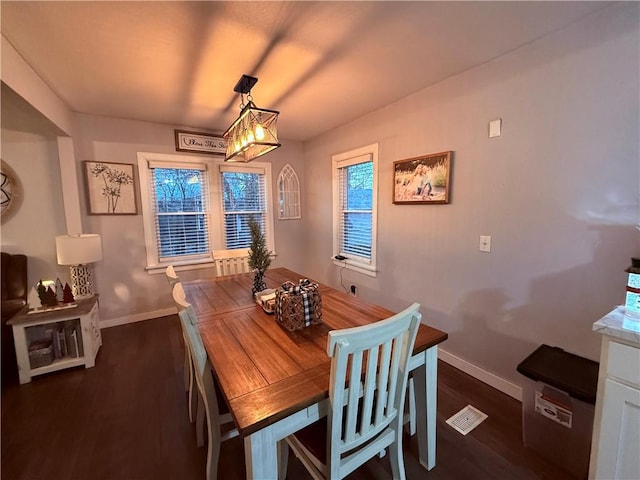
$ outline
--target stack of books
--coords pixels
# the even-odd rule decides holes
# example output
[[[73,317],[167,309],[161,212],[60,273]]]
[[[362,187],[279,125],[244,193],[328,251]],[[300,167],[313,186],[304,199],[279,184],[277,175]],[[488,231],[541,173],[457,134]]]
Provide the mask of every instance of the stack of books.
[[[68,322],[57,324],[55,329],[52,332],[52,341],[54,356],[55,359],[61,359],[66,357],[75,358],[83,356],[83,347],[81,335],[80,326],[77,322],[70,321]]]

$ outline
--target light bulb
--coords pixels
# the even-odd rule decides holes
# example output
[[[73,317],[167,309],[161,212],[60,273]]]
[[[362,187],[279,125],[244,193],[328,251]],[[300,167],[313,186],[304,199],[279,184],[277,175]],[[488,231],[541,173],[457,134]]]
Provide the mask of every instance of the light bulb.
[[[255,129],[255,135],[257,140],[259,141],[263,140],[265,136],[264,134],[264,130],[261,124],[259,123],[257,123]]]
[[[255,139],[253,131],[249,130],[247,134],[247,137],[248,143],[252,143],[256,140]]]

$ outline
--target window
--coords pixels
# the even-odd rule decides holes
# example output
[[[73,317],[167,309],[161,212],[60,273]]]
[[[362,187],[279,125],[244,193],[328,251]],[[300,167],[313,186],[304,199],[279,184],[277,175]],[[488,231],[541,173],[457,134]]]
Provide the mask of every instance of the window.
[[[287,163],[282,169],[279,175],[277,184],[278,186],[278,196],[279,204],[278,209],[279,219],[297,219],[301,218],[300,207],[300,189],[298,176],[294,169]]]
[[[251,236],[249,226],[249,220],[253,218],[265,229],[265,220],[266,216],[264,174],[262,170],[246,168],[241,169],[231,166],[221,166],[222,198],[224,222],[224,233],[226,249],[250,248],[251,242]]]
[[[334,250],[334,255],[344,256],[346,260],[334,260],[335,263],[371,276],[375,276],[376,268],[377,193],[377,143],[356,150],[333,156]]]
[[[208,188],[207,173],[205,165],[175,165],[168,169],[161,164],[151,164],[151,187],[156,240],[159,261],[171,261],[195,256],[204,257],[209,256],[208,225],[209,210],[208,205]]]
[[[168,264],[183,267],[199,268],[211,266],[213,254],[216,250],[248,249],[251,241],[248,225],[249,218],[253,217],[261,224],[266,237],[269,250],[274,251],[273,232],[273,216],[271,212],[271,167],[269,163],[253,162],[249,165],[230,165],[218,160],[194,156],[158,154],[139,152],[138,162],[147,257],[147,269],[152,273],[161,273]]]

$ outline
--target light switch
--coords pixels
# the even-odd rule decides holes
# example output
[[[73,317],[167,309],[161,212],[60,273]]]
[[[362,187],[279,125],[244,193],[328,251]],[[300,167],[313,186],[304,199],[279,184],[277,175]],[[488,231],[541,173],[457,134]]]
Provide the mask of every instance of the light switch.
[[[494,120],[489,123],[489,138],[492,138],[501,136],[501,119],[496,119],[498,120]]]
[[[480,252],[491,252],[491,236],[480,235],[479,248]]]

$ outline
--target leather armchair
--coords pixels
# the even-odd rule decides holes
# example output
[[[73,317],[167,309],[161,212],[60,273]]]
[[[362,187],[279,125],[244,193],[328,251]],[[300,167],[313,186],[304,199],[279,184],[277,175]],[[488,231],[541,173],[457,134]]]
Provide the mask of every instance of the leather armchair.
[[[26,305],[28,293],[27,264],[27,256],[20,254],[11,254],[1,251],[1,270],[0,274],[1,294],[1,317],[2,327],[1,331],[2,343],[2,384],[6,386],[8,382],[17,378],[17,368],[12,328],[5,323]]]
[[[28,292],[27,269],[27,256],[20,254],[10,254],[5,252],[1,252],[1,316],[3,325],[26,304]]]

